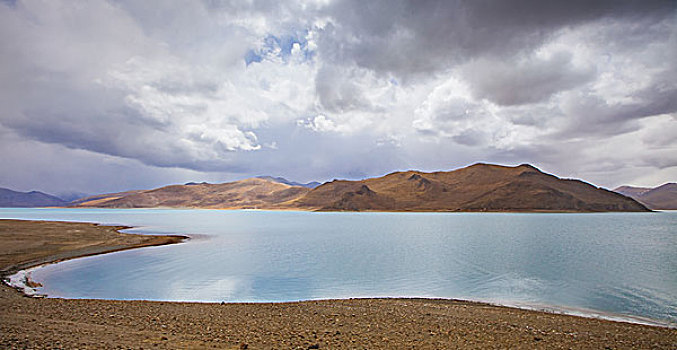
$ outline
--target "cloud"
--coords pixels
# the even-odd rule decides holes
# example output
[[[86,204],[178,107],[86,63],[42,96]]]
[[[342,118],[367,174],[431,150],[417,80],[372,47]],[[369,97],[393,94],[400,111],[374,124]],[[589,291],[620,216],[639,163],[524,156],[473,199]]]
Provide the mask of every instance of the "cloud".
[[[531,57],[523,58],[512,61],[481,59],[473,61],[462,68],[462,74],[471,85],[473,93],[476,98],[485,98],[499,105],[513,105],[540,102],[546,100],[556,93],[568,90],[581,85],[593,79],[595,71],[593,67],[577,67],[572,64],[572,54],[568,52],[554,52],[548,58]]]
[[[315,89],[320,104],[325,111],[336,113],[342,113],[357,110],[369,110],[374,108],[366,98],[363,86],[369,86],[372,84],[360,84],[359,80],[366,74],[369,75],[368,71],[362,71],[341,66],[329,65],[324,65],[318,72],[315,78]]]
[[[128,169],[138,166],[147,174],[137,186],[180,180],[189,175],[199,179],[232,179],[255,175],[280,175],[301,181],[380,175],[396,168],[449,169],[480,161],[504,163],[534,162],[559,173],[613,183],[658,177],[639,176],[638,169],[660,173],[663,179],[677,174],[671,154],[676,145],[670,136],[677,122],[677,34],[674,3],[667,1],[609,1],[553,3],[538,1],[352,1],[143,1],[91,1],[86,3],[25,1],[0,2],[0,127],[8,138],[2,146],[23,145],[61,159],[64,164],[86,164],[92,177],[121,167],[95,166],[114,159]],[[37,169],[44,158],[23,159],[8,157],[2,176],[21,183],[18,168]],[[58,171],[52,183],[68,183],[67,171]],[[615,166],[626,169],[625,175],[610,174]]]
[[[133,189],[145,189],[158,187],[173,183],[183,183],[194,180],[216,182],[223,181],[232,177],[233,173],[207,173],[177,168],[159,168],[145,165],[137,160],[103,155],[99,153],[78,149],[74,149],[55,144],[48,144],[23,138],[6,129],[0,127],[0,162],[4,165],[11,165],[11,169],[3,165],[0,178],[0,186],[22,191],[40,190],[52,194],[60,194],[68,192],[76,192],[92,194],[123,191]]]
[[[294,42],[285,50],[282,42],[265,44],[266,39],[250,33],[241,37],[248,29],[227,23],[222,24],[202,7],[191,5],[185,10],[164,6],[153,8],[180,23],[166,23],[148,13],[150,9],[134,3],[128,8],[118,8],[103,2],[95,2],[89,7],[62,7],[70,10],[50,12],[31,3],[2,11],[9,29],[3,40],[14,44],[8,45],[13,65],[4,65],[4,75],[10,75],[11,81],[21,82],[19,86],[6,86],[5,102],[14,108],[0,122],[24,136],[45,142],[139,160],[148,165],[205,170],[234,170],[242,167],[232,162],[235,151],[254,151],[262,148],[254,129],[281,119],[292,120],[313,101],[308,87],[313,76],[312,62],[307,62],[307,53]],[[242,59],[248,47],[259,45],[261,39],[268,51],[259,63],[248,67]],[[175,26],[184,27],[194,36],[206,36],[206,40],[190,43],[188,39],[174,36]],[[25,41],[19,41],[8,34],[23,27]],[[217,39],[211,31],[218,28]],[[100,17],[106,19],[101,22],[93,20]],[[30,23],[37,16],[39,23]],[[193,20],[200,24],[188,26]]]
[[[335,124],[331,119],[327,119],[327,117],[323,115],[319,115],[311,119],[309,118],[307,121],[299,120],[299,125],[302,125],[314,131],[321,132],[325,132],[334,131],[338,130]]]
[[[618,18],[649,23],[669,17],[675,6],[665,1],[594,1],[576,1],[556,4],[539,1],[436,1],[417,2],[401,1],[372,1],[368,4],[353,0],[335,2],[329,10],[334,24],[325,30],[321,50],[330,53],[331,59],[342,62],[354,62],[358,65],[379,72],[388,72],[405,77],[420,73],[431,74],[476,57],[504,57],[531,50],[541,45],[562,29],[595,21]]]

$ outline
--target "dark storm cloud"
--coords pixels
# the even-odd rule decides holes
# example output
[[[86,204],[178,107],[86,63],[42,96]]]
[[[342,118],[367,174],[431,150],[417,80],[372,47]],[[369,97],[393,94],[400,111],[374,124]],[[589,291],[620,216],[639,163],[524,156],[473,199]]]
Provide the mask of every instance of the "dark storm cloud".
[[[673,83],[669,85],[653,85],[648,88],[635,92],[632,96],[635,102],[623,104],[615,104],[611,105],[599,97],[586,96],[578,94],[569,96],[561,105],[568,117],[566,127],[561,129],[557,136],[564,139],[583,136],[592,137],[607,137],[637,130],[640,126],[635,122],[646,117],[666,114],[677,113],[677,84]]]
[[[25,137],[47,143],[62,145],[69,148],[86,150],[114,156],[136,159],[147,165],[165,167],[182,167],[188,169],[211,170],[217,169],[221,170],[238,169],[224,161],[217,162],[200,159],[191,153],[192,149],[183,147],[176,139],[172,124],[166,121],[146,117],[137,110],[129,107],[124,101],[123,96],[102,91],[98,88],[82,91],[65,84],[58,87],[43,84],[31,93],[35,99],[19,113],[5,115],[0,124]]]
[[[7,187],[22,191],[40,190],[52,194],[62,194],[68,192],[76,192],[92,194],[104,192],[115,192],[133,189],[144,189],[157,187],[172,183],[182,183],[195,180],[214,181],[217,177],[188,170],[160,168],[147,166],[135,160],[120,157],[104,156],[99,153],[76,149],[71,149],[60,145],[43,143],[25,139],[0,126],[0,160],[3,166],[0,172],[0,187]]]
[[[404,76],[419,73],[434,73],[474,57],[484,56],[495,57],[509,57],[519,52],[537,47],[563,27],[578,25],[589,21],[621,18],[625,20],[650,23],[671,16],[676,6],[672,1],[504,1],[368,1],[349,0],[336,2],[329,11],[338,25],[327,28],[321,48],[327,59],[341,61],[353,61],[361,66],[381,72],[388,72]]]
[[[462,74],[469,83],[476,98],[486,98],[500,105],[514,105],[538,102],[546,100],[555,93],[573,88],[594,79],[595,69],[591,67],[576,67],[571,63],[572,55],[566,52],[559,52],[547,59],[538,59],[530,58],[513,61],[497,60],[476,60],[464,68]]]

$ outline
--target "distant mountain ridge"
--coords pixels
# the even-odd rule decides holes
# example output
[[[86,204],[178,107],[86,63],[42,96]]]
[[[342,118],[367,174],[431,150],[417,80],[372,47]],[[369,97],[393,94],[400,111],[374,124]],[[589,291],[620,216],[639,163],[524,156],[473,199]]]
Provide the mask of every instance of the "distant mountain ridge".
[[[67,202],[73,202],[86,197],[90,196],[91,195],[86,193],[75,191],[64,191],[66,192],[61,192],[54,194],[54,196],[63,200]]]
[[[36,207],[59,206],[63,206],[69,203],[59,198],[39,191],[21,192],[16,191],[5,188],[0,188],[0,207]]]
[[[256,178],[273,181],[293,186],[300,186],[313,189],[314,188],[321,185],[322,184],[316,181],[315,181],[307,183],[300,183],[292,181],[290,181],[282,177],[263,176],[259,176]]]
[[[614,191],[633,198],[647,206],[648,208],[656,210],[677,210],[677,183],[667,183],[654,188],[625,186],[621,186],[613,190]]]
[[[95,196],[87,200],[81,200],[74,206],[87,207],[134,208],[163,207],[241,209],[278,209],[334,211],[530,211],[563,212],[630,211],[649,211],[645,206],[626,196],[594,186],[579,180],[562,179],[543,172],[528,164],[513,167],[479,163],[468,167],[446,172],[425,173],[418,171],[395,172],[384,176],[357,181],[336,180],[311,188],[279,178],[262,177],[221,184],[195,183],[167,186],[151,190]]]

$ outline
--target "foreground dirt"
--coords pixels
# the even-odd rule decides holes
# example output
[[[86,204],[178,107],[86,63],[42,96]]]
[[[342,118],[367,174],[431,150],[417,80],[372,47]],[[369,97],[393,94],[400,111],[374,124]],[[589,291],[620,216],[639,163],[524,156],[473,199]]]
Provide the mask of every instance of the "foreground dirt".
[[[153,349],[159,348],[294,349],[321,349],[360,348],[377,349],[512,348],[677,349],[677,330],[522,310],[461,301],[420,299],[361,299],[312,301],[295,303],[225,304],[46,299],[27,298],[5,285],[0,290],[0,349],[108,348]],[[61,259],[78,255],[67,251],[84,253],[101,252],[108,242],[113,249],[142,245],[167,243],[159,240],[179,241],[179,237],[152,238],[118,234],[114,228],[85,224],[0,220],[0,267],[6,272],[40,261]]]

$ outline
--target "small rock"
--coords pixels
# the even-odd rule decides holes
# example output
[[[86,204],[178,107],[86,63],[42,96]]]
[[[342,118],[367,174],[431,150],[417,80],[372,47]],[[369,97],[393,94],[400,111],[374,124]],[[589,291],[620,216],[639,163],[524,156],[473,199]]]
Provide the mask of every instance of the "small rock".
[[[246,343],[241,343],[239,347],[241,350],[248,349],[248,344]]]
[[[307,349],[319,349],[319,344],[313,344],[309,346],[308,347]]]

